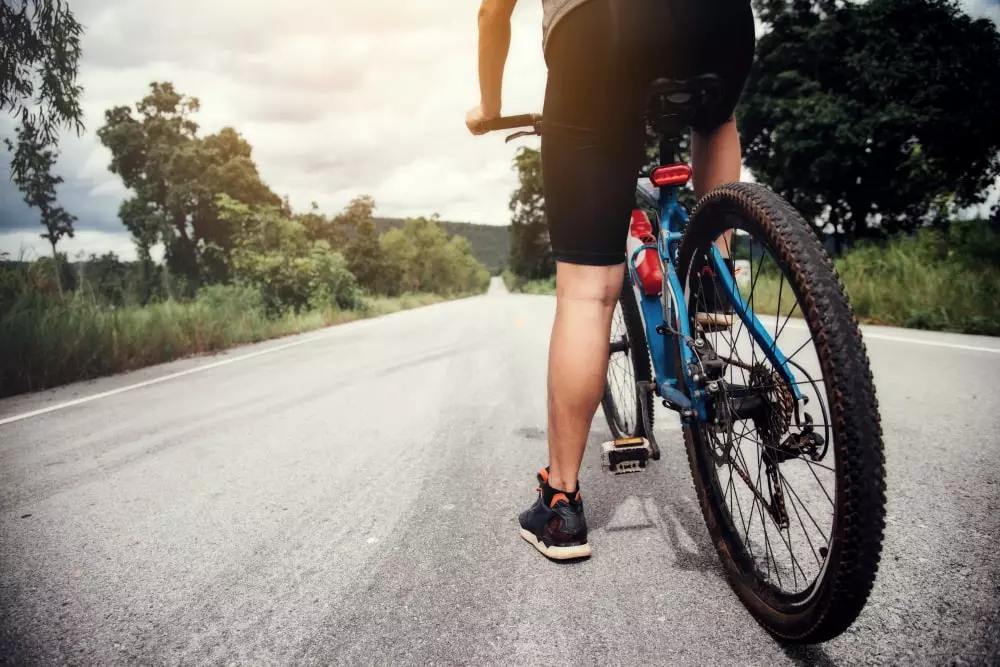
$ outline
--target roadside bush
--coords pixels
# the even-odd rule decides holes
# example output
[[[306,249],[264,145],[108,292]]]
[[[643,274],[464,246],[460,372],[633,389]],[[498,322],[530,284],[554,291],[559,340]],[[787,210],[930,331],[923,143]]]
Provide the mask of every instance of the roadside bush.
[[[268,316],[277,317],[286,312],[298,313],[311,309],[334,307],[346,310],[358,307],[360,296],[357,281],[348,269],[346,260],[340,253],[333,251],[326,240],[311,240],[305,227],[297,220],[286,216],[276,209],[253,210],[224,196],[219,201],[220,217],[236,230],[234,247],[231,258],[231,273],[236,283],[253,287],[260,291]]]
[[[993,335],[1000,335],[1000,236],[981,221],[954,222],[947,231],[924,229],[911,236],[899,236],[884,244],[861,244],[834,261],[859,320],[894,326]],[[775,312],[780,282],[776,275],[761,275],[754,290],[755,308],[761,312]],[[786,295],[782,301],[782,310],[788,309]]]
[[[456,236],[449,239],[447,233],[436,221],[423,218],[408,219],[402,229],[392,229],[381,236],[380,241],[386,275],[391,275],[398,284],[385,286],[391,289],[386,293],[417,292],[431,292],[447,296],[485,291],[490,281],[489,271],[472,255],[470,243],[463,237]]]

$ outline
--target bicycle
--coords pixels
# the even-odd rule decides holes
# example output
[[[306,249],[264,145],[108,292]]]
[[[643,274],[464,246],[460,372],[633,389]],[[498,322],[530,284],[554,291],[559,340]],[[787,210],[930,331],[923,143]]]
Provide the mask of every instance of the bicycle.
[[[867,602],[878,570],[885,522],[884,450],[875,388],[860,329],[833,264],[809,224],[783,199],[763,186],[745,183],[724,184],[705,194],[689,214],[677,199],[692,172],[675,160],[677,141],[700,105],[708,103],[718,87],[712,75],[684,81],[659,80],[651,86],[647,123],[659,136],[660,165],[648,174],[652,190],[637,182],[635,209],[651,213],[654,243],[644,243],[629,254],[613,327],[603,411],[617,443],[633,444],[618,452],[618,462],[630,459],[643,465],[661,457],[653,426],[654,397],[680,415],[688,460],[704,519],[732,589],[754,618],[777,639],[794,643],[817,643],[837,637],[855,621]],[[507,141],[545,131],[541,115],[532,114],[495,119],[485,125],[486,131],[531,128],[508,136]],[[698,274],[707,270],[719,278],[710,281],[714,303],[730,303],[734,317],[729,325],[700,321],[697,313],[708,310],[705,282]],[[640,285],[636,264],[638,255],[655,249],[663,279],[657,290]],[[749,268],[749,275],[733,275],[717,243],[734,229],[725,253]],[[811,342],[815,357],[807,359],[801,355]],[[820,506],[814,514],[806,502]]]

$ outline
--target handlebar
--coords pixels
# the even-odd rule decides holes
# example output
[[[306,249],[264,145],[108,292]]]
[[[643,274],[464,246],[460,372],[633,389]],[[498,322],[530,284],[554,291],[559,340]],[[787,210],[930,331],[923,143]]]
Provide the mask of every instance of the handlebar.
[[[542,118],[540,114],[522,114],[512,116],[500,117],[487,121],[482,124],[482,129],[487,132],[492,131],[515,129],[525,127],[533,128],[537,131]]]

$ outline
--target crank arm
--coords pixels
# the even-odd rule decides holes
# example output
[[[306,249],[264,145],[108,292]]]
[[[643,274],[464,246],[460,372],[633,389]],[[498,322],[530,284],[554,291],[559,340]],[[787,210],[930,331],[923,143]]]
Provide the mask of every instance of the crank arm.
[[[646,437],[649,442],[652,453],[651,458],[659,461],[661,453],[654,434],[649,413],[648,402],[646,399],[647,394],[655,392],[656,388],[655,382],[638,382],[637,387],[641,394],[639,402],[640,406],[640,410]]]

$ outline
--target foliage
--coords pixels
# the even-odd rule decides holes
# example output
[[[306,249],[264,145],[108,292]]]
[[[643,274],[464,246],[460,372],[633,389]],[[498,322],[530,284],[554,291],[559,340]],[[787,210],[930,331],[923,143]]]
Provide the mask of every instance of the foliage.
[[[64,253],[58,253],[52,257],[40,257],[32,262],[28,268],[28,281],[36,290],[55,295],[61,294],[65,290],[76,290],[76,276]]]
[[[544,279],[526,280],[509,270],[505,270],[502,275],[505,285],[510,292],[517,293],[539,295],[555,295],[556,291],[556,279],[554,275]]]
[[[948,230],[925,228],[912,235],[901,235],[886,243],[865,242],[836,260],[835,264],[859,319],[887,325],[983,334],[1000,335],[1000,234],[982,221],[954,222]],[[761,275],[754,289],[754,307],[761,312],[775,313],[779,292],[778,275]],[[788,310],[786,285],[782,310]]]
[[[91,253],[88,261],[80,268],[84,276],[82,281],[90,291],[91,295],[111,305],[119,306],[124,304],[127,294],[126,287],[129,274],[129,267],[113,252],[108,252],[98,257]]]
[[[0,110],[7,111],[17,119],[17,135],[27,137],[45,146],[56,146],[60,127],[74,128],[78,134],[83,131],[82,112],[79,102],[82,89],[76,82],[81,53],[80,38],[83,30],[63,0],[1,0],[0,8]],[[15,179],[29,178],[28,170],[35,153],[27,143],[19,142],[16,150],[8,140],[7,145],[14,153],[11,165]]]
[[[18,170],[12,173],[13,181],[22,192],[24,201],[28,206],[39,210],[41,223],[47,231],[40,236],[49,241],[52,248],[53,258],[57,262],[55,274],[59,291],[63,289],[63,283],[59,279],[57,245],[58,241],[65,236],[74,237],[73,223],[78,219],[56,203],[56,186],[63,182],[63,177],[51,174],[57,157],[55,150],[45,144],[38,130],[29,125],[23,125],[17,129],[18,142],[16,152],[23,163]]]
[[[357,281],[347,268],[347,262],[341,254],[332,250],[326,240],[311,240],[300,221],[273,207],[252,208],[223,194],[218,199],[219,218],[234,239],[230,270],[235,283],[259,289],[268,314],[277,316],[289,310],[298,313],[311,309],[333,307],[350,310],[358,305]]]
[[[440,220],[436,222],[451,236],[463,236],[469,241],[474,257],[493,273],[498,273],[508,266],[510,254],[509,226],[504,225],[482,224],[446,221]],[[407,220],[403,219],[374,217],[374,222],[377,230],[380,235],[394,228],[402,228]]]
[[[355,237],[345,250],[345,254],[350,271],[356,276],[360,285],[372,292],[378,291],[379,286],[379,275],[385,262],[374,222],[370,216],[358,223]]]
[[[790,200],[806,217],[858,237],[908,230],[921,224],[949,220],[959,208],[983,202],[988,188],[1000,174],[1000,92],[1000,34],[990,20],[973,20],[962,12],[956,0],[872,0],[868,2],[756,0],[759,17],[770,29],[758,39],[757,56],[737,114],[740,123],[746,164],[756,178]]]
[[[511,292],[518,292],[522,280],[510,269],[504,269],[501,276],[508,291]]]
[[[512,194],[509,205],[512,213],[510,232],[510,266],[517,275],[530,279],[545,278],[554,274],[555,267],[552,255],[544,209],[542,182],[541,156],[540,151],[522,146],[515,155],[514,166],[518,173],[519,186]]]
[[[368,196],[362,196],[354,199],[343,212],[335,217],[340,226],[351,230],[351,241],[347,245],[344,252],[350,270],[356,277],[362,287],[373,293],[377,291],[389,292],[379,280],[385,261],[372,214],[375,207],[374,200]]]
[[[130,370],[191,355],[218,351],[238,344],[249,343],[357,319],[442,301],[438,295],[406,295],[397,299],[366,299],[358,310],[346,311],[334,308],[284,314],[279,318],[270,317],[260,291],[246,286],[215,285],[200,289],[195,299],[187,301],[170,300],[141,307],[136,305],[112,308],[83,292],[61,301],[56,295],[35,292],[22,285],[16,289],[19,298],[0,309],[0,397]],[[6,265],[0,271],[0,299],[11,291],[6,286],[24,279],[24,273]]]
[[[556,282],[555,275],[545,279],[534,280],[523,282],[519,287],[520,293],[539,295],[554,295],[556,292]]]
[[[202,138],[197,136],[198,126],[190,117],[199,109],[199,100],[179,94],[170,83],[152,83],[150,94],[136,104],[136,117],[129,107],[119,106],[105,111],[105,123],[98,131],[99,139],[113,154],[109,169],[120,176],[134,195],[122,203],[118,214],[134,238],[141,258],[148,262],[150,247],[162,241],[169,270],[185,278],[191,289],[202,283],[226,281],[229,255],[234,245],[230,227],[219,220],[216,198],[221,194],[252,207],[280,207],[281,201],[261,180],[252,158],[250,145],[232,128],[224,128],[217,134]]]
[[[331,219],[319,212],[319,208],[317,202],[311,202],[311,209],[308,213],[298,214],[294,217],[305,227],[306,236],[312,241],[324,240],[333,248],[342,248],[346,242],[346,236],[340,219]]]
[[[431,292],[451,296],[471,292],[482,292],[489,285],[490,272],[472,256],[471,247],[467,239],[457,236],[449,238],[443,227],[435,220],[421,217],[407,220],[402,229],[393,229],[383,235],[379,241],[384,260],[380,269],[378,291],[390,295],[405,292]]]

